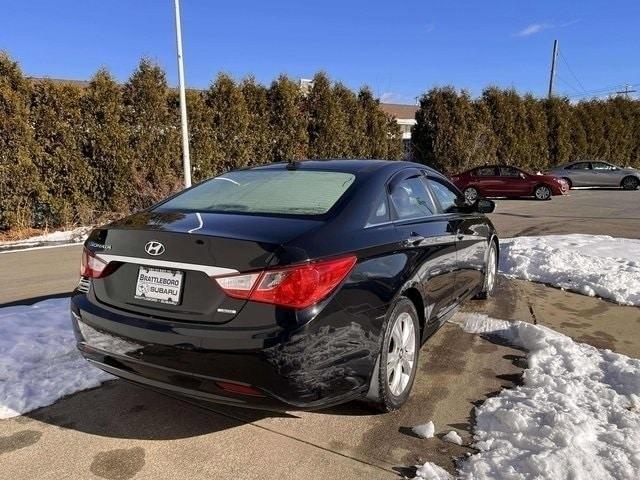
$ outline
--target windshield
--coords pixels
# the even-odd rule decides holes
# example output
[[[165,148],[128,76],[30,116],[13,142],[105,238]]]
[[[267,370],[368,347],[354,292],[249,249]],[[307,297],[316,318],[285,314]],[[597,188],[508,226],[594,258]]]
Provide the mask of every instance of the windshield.
[[[247,170],[226,173],[203,183],[169,200],[157,208],[163,210],[193,210],[203,212],[237,212],[291,215],[321,215],[327,213],[354,181],[355,175],[348,173],[327,171],[269,170]]]

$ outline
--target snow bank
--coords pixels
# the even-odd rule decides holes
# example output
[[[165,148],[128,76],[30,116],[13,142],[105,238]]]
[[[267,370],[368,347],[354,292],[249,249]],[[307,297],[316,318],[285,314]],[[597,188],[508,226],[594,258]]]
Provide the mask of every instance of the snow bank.
[[[531,237],[519,237],[501,240],[500,271],[508,276],[544,283],[591,296],[597,296],[611,300],[621,304],[640,306],[640,240],[628,239],[599,235],[572,234]]]
[[[496,320],[480,314],[469,314],[457,317],[462,328],[467,332],[497,335],[528,351],[528,367],[524,372],[524,385],[502,391],[498,396],[489,399],[476,409],[476,424],[474,430],[474,446],[480,451],[461,462],[459,473],[461,478],[472,479],[633,479],[640,479],[640,360],[575,342],[566,336],[544,327],[527,323]]]
[[[49,244],[72,243],[80,243],[84,241],[93,227],[88,227],[80,227],[70,230],[57,231],[36,236],[21,240],[13,241],[0,241],[0,250],[9,250],[20,249]]]
[[[114,378],[89,365],[76,351],[75,340],[71,325],[68,298],[46,300],[30,306],[17,306],[0,308],[0,419],[13,417],[42,406],[50,405],[63,396],[85,389],[98,386],[101,382]]]
[[[424,424],[412,427],[412,432],[421,438],[433,438],[435,431],[434,422],[430,421]]]

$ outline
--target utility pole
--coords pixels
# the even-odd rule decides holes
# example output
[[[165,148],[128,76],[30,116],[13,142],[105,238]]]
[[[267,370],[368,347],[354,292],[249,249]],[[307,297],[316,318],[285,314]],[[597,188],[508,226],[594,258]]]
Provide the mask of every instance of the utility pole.
[[[187,118],[186,99],[183,61],[182,40],[181,24],[179,0],[174,0],[177,53],[179,84],[180,110],[181,114],[182,145],[183,153],[184,184],[186,189],[191,186],[191,172]]]
[[[555,79],[556,61],[558,53],[558,40],[554,40],[551,67],[550,78],[549,83],[548,98],[551,98],[553,95],[554,83]]]
[[[631,85],[626,83],[625,88],[623,91],[617,91],[614,93],[625,95],[626,98],[628,98],[630,93],[633,93],[638,91],[634,89],[630,89]]]

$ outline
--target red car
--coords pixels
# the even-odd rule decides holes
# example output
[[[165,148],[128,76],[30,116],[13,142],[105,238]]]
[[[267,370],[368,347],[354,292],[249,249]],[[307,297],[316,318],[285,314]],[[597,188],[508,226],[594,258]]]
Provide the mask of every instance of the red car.
[[[479,196],[488,197],[533,197],[539,200],[548,200],[553,195],[564,195],[568,193],[570,187],[565,180],[549,175],[530,174],[512,166],[495,165],[478,167],[451,177],[452,182],[463,192],[466,200],[472,203],[476,201]]]

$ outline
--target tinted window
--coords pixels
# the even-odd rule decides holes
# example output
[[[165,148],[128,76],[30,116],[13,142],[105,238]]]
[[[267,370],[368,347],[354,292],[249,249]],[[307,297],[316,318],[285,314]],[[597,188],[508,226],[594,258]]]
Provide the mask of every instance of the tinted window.
[[[355,175],[348,173],[323,171],[253,170],[232,172],[216,177],[181,194],[161,205],[158,209],[185,210],[194,210],[204,212],[240,212],[297,215],[318,215],[326,213],[338,200],[354,181]]]
[[[602,162],[592,162],[591,165],[593,170],[609,171],[615,169],[615,167],[609,164]]]
[[[385,192],[383,191],[375,205],[375,206],[371,213],[367,222],[367,226],[369,226],[383,223],[388,222],[390,218],[389,215],[387,196]]]
[[[445,184],[433,179],[427,179],[428,183],[431,189],[438,201],[444,213],[452,213],[457,211],[457,202],[460,200],[457,192]]]
[[[416,176],[401,181],[396,184],[393,189],[390,196],[395,211],[398,219],[404,219],[424,217],[433,215],[436,210],[432,200],[426,189],[425,185],[422,181],[420,176]]]
[[[507,177],[519,177],[521,172],[517,169],[513,167],[505,166],[500,166],[499,169],[500,176]]]
[[[566,169],[579,170],[586,170],[590,169],[589,162],[580,162],[568,166]]]
[[[477,176],[495,176],[495,168],[493,167],[481,167],[475,170],[476,177]]]

